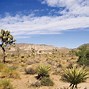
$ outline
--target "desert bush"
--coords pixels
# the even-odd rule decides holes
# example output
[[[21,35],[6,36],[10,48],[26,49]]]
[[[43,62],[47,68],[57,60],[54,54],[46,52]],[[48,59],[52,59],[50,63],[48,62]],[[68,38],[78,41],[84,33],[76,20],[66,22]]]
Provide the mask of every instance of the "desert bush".
[[[13,78],[20,78],[18,71],[11,67],[6,67],[8,68],[4,68],[1,74],[2,74],[2,77]]]
[[[10,82],[10,80],[6,79],[2,79],[4,80],[0,80],[0,89],[14,89],[14,88]]]
[[[78,48],[79,50],[80,51],[76,52],[76,55],[79,57],[77,62],[81,65],[89,66],[89,47],[88,49],[87,45],[84,45]]]
[[[89,74],[84,68],[79,68],[79,69],[75,67],[73,67],[73,68],[65,70],[63,75],[62,76],[62,80],[63,80],[70,83],[70,85],[71,89],[72,89],[76,88],[77,89],[77,86],[79,83],[83,82],[88,78],[88,74]]]
[[[27,66],[25,69],[25,73],[28,74],[35,74],[36,72],[36,68],[32,66]]]
[[[40,79],[44,77],[49,77],[49,73],[50,67],[49,66],[41,65],[39,67],[38,65],[37,72],[38,74],[37,79]]]
[[[48,77],[43,77],[41,80],[41,85],[46,86],[53,86],[54,84],[52,80]]]

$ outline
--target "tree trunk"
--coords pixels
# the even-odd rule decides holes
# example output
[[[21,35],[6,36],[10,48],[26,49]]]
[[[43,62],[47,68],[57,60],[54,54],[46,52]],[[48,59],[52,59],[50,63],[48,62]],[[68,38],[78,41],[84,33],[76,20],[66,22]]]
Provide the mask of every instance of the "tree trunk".
[[[5,54],[5,49],[6,48],[2,47],[3,53],[3,63],[7,62],[5,60],[6,55]]]

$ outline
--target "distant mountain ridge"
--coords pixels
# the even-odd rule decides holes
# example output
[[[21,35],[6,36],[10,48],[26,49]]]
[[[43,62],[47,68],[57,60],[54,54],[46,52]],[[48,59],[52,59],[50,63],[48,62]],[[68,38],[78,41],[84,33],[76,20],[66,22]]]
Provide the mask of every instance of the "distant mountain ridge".
[[[55,49],[59,50],[63,52],[65,52],[71,50],[71,49],[64,47],[56,47],[52,45],[40,44],[35,44],[21,43],[17,43],[16,42],[15,47],[11,46],[8,46],[7,49],[7,51],[9,47],[10,48],[9,51],[17,51],[19,48],[19,50],[28,51],[32,49],[34,49],[38,51],[42,50],[47,51]],[[74,49],[76,49],[83,46],[87,46],[88,49],[89,47],[89,43],[81,45],[78,47]],[[1,49],[1,48],[0,47],[0,49]]]
[[[30,44],[22,43],[18,43],[20,44],[16,44],[16,47],[18,47],[23,50],[31,50],[32,48],[36,50],[46,50],[59,49],[59,47],[51,46],[53,45],[40,44]]]

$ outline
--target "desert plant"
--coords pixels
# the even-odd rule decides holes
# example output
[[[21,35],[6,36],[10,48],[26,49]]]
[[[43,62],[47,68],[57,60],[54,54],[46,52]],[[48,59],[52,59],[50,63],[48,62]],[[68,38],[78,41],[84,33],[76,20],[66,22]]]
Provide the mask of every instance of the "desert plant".
[[[46,86],[53,86],[54,84],[52,80],[48,77],[43,77],[41,80],[41,85]]]
[[[2,79],[4,80],[0,80],[0,89],[14,89],[14,88],[10,82],[10,80],[6,79]]]
[[[73,67],[73,68],[65,70],[63,76],[62,75],[62,80],[63,80],[70,83],[70,85],[71,89],[75,89],[76,88],[77,89],[77,85],[80,83],[85,81],[88,77],[88,73],[84,68],[80,68],[78,69],[75,67]]]
[[[89,50],[88,45],[83,45],[79,47],[77,52],[76,53],[77,56],[79,57],[77,62],[81,65],[89,66]]]
[[[5,63],[6,62],[5,59],[6,55],[5,54],[5,47],[8,45],[10,45],[14,43],[15,41],[13,38],[13,37],[10,33],[9,31],[1,30],[0,33],[0,38],[1,42],[0,47],[2,48],[3,54],[3,62]]]
[[[37,72],[38,74],[37,79],[40,79],[44,77],[49,77],[49,73],[48,73],[50,69],[50,67],[49,66],[41,65],[39,67],[38,65]]]
[[[1,72],[2,77],[13,78],[20,78],[19,74],[17,70],[11,67],[7,67],[3,69],[2,74]]]

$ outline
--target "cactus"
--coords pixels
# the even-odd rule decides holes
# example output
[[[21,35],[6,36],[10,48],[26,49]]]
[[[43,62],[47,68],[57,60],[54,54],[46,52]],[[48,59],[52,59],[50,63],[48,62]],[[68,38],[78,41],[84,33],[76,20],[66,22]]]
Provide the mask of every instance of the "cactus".
[[[2,48],[3,54],[3,62],[5,63],[6,62],[5,59],[5,47],[8,45],[14,44],[15,41],[13,37],[10,33],[10,31],[7,31],[2,29],[0,32],[0,38],[1,42],[0,47]]]

